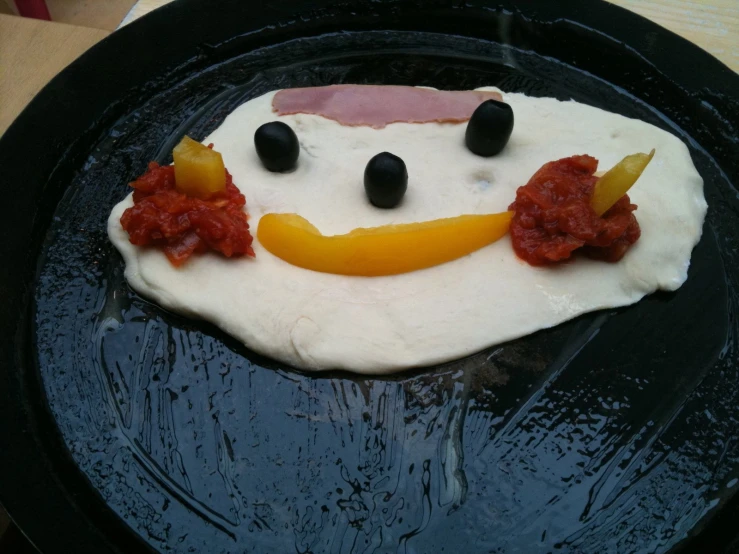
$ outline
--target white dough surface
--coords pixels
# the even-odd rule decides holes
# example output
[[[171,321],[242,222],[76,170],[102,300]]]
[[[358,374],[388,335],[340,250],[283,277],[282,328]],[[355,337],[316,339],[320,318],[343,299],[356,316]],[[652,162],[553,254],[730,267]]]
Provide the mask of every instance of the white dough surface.
[[[174,268],[160,250],[132,246],[119,221],[124,210],[133,204],[131,195],[113,208],[108,224],[109,236],[126,261],[125,277],[136,291],[170,310],[212,322],[259,353],[305,370],[345,369],[361,373],[385,373],[452,360],[565,321],[586,312],[631,304],[657,289],[676,290],[686,279],[692,249],[700,238],[707,206],[703,194],[703,182],[681,140],[651,125],[575,102],[502,93],[515,112],[515,127],[510,142],[500,155],[486,159],[470,153],[464,145],[465,124],[390,124],[386,128],[348,127],[316,115],[275,116],[271,108],[272,92],[238,107],[203,143],[213,143],[246,198],[256,258],[227,259],[215,254],[196,256],[179,268]],[[267,252],[255,238],[260,216],[270,212],[298,212],[325,234],[343,234],[355,228],[505,211],[517,192],[544,163],[576,154],[590,154],[600,161],[599,171],[608,169],[626,155],[654,149],[657,154],[630,193],[643,234],[621,262],[613,264],[583,259],[553,267],[535,268],[516,258],[508,236],[463,258],[420,271],[385,277],[353,277],[320,273],[293,266]],[[408,192],[399,208],[384,211],[370,205],[363,189],[363,172],[370,157],[385,150],[404,159],[409,173]],[[296,171],[285,174],[271,173],[262,167],[252,143],[256,127],[279,118],[295,130],[302,146]]]

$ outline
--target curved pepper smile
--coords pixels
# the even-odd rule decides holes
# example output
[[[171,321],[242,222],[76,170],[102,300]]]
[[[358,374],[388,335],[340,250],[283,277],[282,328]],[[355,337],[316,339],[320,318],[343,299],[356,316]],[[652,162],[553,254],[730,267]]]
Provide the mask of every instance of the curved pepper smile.
[[[512,211],[487,215],[466,215],[424,222],[382,226],[373,228],[360,228],[343,235],[325,236],[313,225],[297,214],[267,214],[260,219],[257,235],[259,241],[271,253],[293,265],[320,272],[359,276],[377,276],[399,274],[435,266],[464,256],[494,242],[506,234],[512,217]]]

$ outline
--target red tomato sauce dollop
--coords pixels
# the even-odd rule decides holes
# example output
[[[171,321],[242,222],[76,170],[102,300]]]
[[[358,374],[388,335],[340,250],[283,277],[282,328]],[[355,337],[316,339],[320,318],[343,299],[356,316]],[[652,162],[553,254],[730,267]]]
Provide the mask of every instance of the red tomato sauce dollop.
[[[161,248],[173,265],[180,266],[194,254],[212,250],[229,257],[243,255],[255,256],[252,247],[253,238],[250,233],[246,214],[243,209],[245,198],[233,183],[231,175],[226,170],[226,186],[224,190],[205,200],[187,196],[175,189],[174,166],[161,166],[155,162],[151,162],[146,172],[130,184],[134,189],[133,197],[134,205],[125,210],[121,218],[122,227],[128,232],[130,243],[140,246],[153,246]]]
[[[597,177],[593,176],[599,163],[596,159],[587,155],[578,155],[547,163],[536,172],[525,186],[519,187],[515,200],[508,209],[515,211],[510,230],[514,250],[519,257],[535,266],[548,265],[569,259],[576,250],[591,258],[617,263],[639,238],[641,233],[639,225],[633,213],[637,208],[626,194],[601,217],[596,214],[590,204]]]

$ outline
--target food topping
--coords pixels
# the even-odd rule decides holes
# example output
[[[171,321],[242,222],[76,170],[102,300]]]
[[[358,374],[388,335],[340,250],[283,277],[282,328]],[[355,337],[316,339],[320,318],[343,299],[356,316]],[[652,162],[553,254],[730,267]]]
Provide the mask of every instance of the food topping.
[[[407,189],[408,175],[405,163],[401,158],[390,153],[384,151],[370,159],[365,169],[364,176],[364,185],[367,196],[373,205],[380,208],[393,208],[399,204]]]
[[[654,148],[649,154],[639,153],[627,156],[596,181],[591,201],[591,205],[598,216],[602,215],[621,198],[623,197],[640,176],[653,157],[655,152]]]
[[[484,102],[475,110],[467,125],[465,136],[465,143],[469,150],[478,155],[487,157],[495,155],[502,151],[511,136],[514,124],[514,114],[510,105],[500,101],[491,99]]]
[[[173,157],[175,166],[174,170],[177,190],[188,196],[206,199],[219,192],[224,191],[226,184],[225,169],[221,154],[185,135],[173,151]]]
[[[254,136],[255,147],[258,155],[263,164],[269,171],[278,172],[288,171],[294,168],[299,156],[299,141],[294,131],[285,123],[276,121],[264,124],[257,129]]]
[[[348,126],[367,126],[379,129],[396,122],[413,123],[443,122],[456,123],[467,121],[481,102],[490,99],[502,100],[501,94],[493,91],[443,91],[418,87],[379,85],[331,85],[333,86],[287,89],[278,91],[273,98],[273,111],[280,115],[287,115],[301,113],[319,115]]]
[[[398,274],[426,268],[453,260],[473,252],[499,239],[507,232],[512,216],[510,212],[488,215],[466,215],[417,223],[390,225],[372,228],[358,228],[345,235],[324,236],[304,218],[296,214],[267,214],[260,219],[257,235],[260,242],[269,252],[289,263],[303,268],[321,272],[360,276],[377,276]]]
[[[628,195],[622,194],[613,202],[612,188],[620,187],[618,194],[622,190],[627,176],[635,181],[638,175],[631,171],[632,165],[628,157],[615,168],[616,172],[606,182],[601,192],[594,196],[594,189],[598,180],[594,175],[599,162],[589,155],[579,155],[547,163],[535,173],[528,183],[517,190],[516,199],[509,208],[515,212],[510,229],[513,247],[518,256],[532,265],[546,265],[569,259],[573,252],[579,251],[592,258],[613,262],[620,260],[641,235],[639,225],[633,213],[637,206],[631,203]],[[594,201],[608,210],[599,216],[592,206]],[[608,197],[608,201],[600,199]]]
[[[210,250],[216,251],[228,257],[243,255],[255,256],[251,246],[253,240],[244,210],[245,198],[233,183],[231,175],[223,168],[224,189],[214,193],[206,200],[180,192],[178,166],[160,166],[155,162],[151,162],[147,172],[130,184],[134,189],[133,197],[134,205],[125,210],[121,218],[121,226],[128,232],[130,243],[140,246],[153,246],[162,248],[172,265],[179,266],[195,253],[200,253]],[[200,185],[193,185],[196,191]]]

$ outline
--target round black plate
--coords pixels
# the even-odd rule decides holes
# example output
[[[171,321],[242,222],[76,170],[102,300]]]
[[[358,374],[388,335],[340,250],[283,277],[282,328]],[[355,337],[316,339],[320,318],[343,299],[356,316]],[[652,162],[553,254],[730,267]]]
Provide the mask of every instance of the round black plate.
[[[675,548],[717,550],[733,540],[739,508],[739,382],[736,345],[738,214],[739,150],[737,139],[739,77],[704,52],[641,18],[610,5],[593,2],[359,2],[335,5],[316,0],[255,4],[239,0],[217,3],[181,0],[108,37],[48,85],[0,141],[5,213],[1,221],[0,310],[0,500],[44,553],[169,552],[429,553],[434,552],[665,552]],[[655,294],[632,307],[587,315],[560,326],[450,364],[378,379],[343,374],[307,375],[259,357],[210,326],[172,315],[134,294],[122,279],[122,261],[106,238],[105,223],[111,207],[127,193],[127,184],[152,158],[165,162],[173,144],[185,132],[202,139],[238,104],[270,89],[341,82],[428,85],[459,90],[489,84],[533,95],[570,98],[653,123],[683,138],[704,178],[710,210],[702,241],[694,251],[689,280],[676,294]]]

